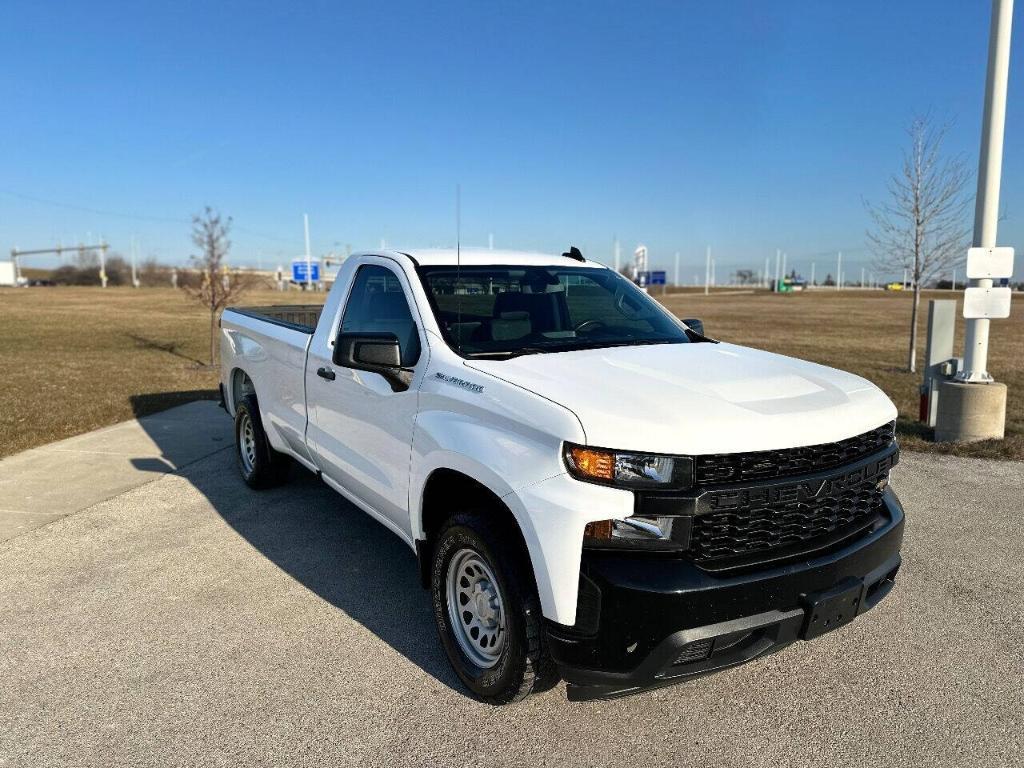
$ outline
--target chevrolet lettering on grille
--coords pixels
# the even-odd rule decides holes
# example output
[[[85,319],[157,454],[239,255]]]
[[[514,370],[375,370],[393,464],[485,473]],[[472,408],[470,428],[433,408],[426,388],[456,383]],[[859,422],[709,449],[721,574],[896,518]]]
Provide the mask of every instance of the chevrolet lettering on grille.
[[[756,507],[812,501],[839,495],[846,490],[857,488],[869,480],[874,485],[881,475],[887,474],[896,463],[898,454],[894,452],[889,455],[833,477],[801,481],[794,483],[767,485],[707,492],[700,500],[702,509],[709,511],[723,511],[736,508]]]

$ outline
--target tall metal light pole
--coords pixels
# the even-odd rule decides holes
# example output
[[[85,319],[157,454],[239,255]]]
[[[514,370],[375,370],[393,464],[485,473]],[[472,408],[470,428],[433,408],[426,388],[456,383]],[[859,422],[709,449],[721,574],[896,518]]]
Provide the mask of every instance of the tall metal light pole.
[[[995,383],[987,370],[988,343],[990,319],[974,316],[967,319],[966,325],[963,370],[956,375],[955,381],[945,383],[940,390],[935,437],[937,441],[965,442],[1005,437],[1006,385]],[[1013,0],[993,0],[980,148],[973,240],[975,248],[992,248],[996,246],[1013,4]],[[992,278],[970,278],[967,289],[992,289]]]
[[[998,209],[1000,192],[1013,0],[993,0],[988,63],[980,150],[973,238],[973,246],[991,248],[997,245]],[[987,371],[988,344],[990,320],[985,318],[967,320],[964,353],[964,368],[958,379],[971,382],[991,382],[992,378]],[[969,285],[984,288],[991,288],[994,282],[989,278],[969,281]]]

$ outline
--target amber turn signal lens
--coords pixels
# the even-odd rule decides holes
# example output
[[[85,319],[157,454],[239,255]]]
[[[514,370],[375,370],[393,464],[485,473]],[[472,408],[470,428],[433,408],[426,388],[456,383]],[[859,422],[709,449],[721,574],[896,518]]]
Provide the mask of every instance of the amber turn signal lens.
[[[584,539],[604,540],[608,540],[612,539],[613,525],[611,520],[605,520],[588,523],[585,527]]]
[[[578,446],[574,446],[569,449],[569,454],[575,468],[579,474],[599,480],[612,481],[614,477],[615,462],[613,453]]]

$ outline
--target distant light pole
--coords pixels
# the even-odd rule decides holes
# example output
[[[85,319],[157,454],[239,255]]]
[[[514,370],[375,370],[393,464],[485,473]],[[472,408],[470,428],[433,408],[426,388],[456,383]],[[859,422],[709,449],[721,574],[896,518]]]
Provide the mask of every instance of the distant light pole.
[[[841,290],[842,284],[842,254],[840,250],[837,256],[837,265],[836,286],[836,290]]]
[[[711,247],[707,245],[706,252],[706,262],[705,285],[705,295],[709,295],[709,289],[711,278]]]
[[[311,274],[312,276],[311,263],[310,241],[309,230],[308,214],[304,214],[305,255],[306,269],[306,286],[308,291],[312,285]]]
[[[100,268],[99,274],[102,288],[106,288],[108,285],[108,276],[106,272],[106,256],[107,246],[100,234],[100,247],[98,247]]]
[[[133,287],[138,288],[139,286],[139,281],[137,275],[136,243],[134,235],[132,235],[130,243],[131,271],[131,279]]]

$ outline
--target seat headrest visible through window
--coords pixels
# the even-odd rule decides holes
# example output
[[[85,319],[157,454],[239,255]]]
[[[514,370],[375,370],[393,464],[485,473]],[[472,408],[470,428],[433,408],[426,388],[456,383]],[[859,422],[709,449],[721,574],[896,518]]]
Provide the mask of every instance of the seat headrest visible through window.
[[[529,314],[525,312],[508,312],[503,314],[501,318],[497,318],[491,321],[491,333],[493,341],[504,341],[521,339],[530,335],[533,329]]]
[[[493,313],[494,318],[508,318],[510,313],[525,313],[534,332],[546,332],[562,330],[564,325],[562,318],[565,303],[564,292],[536,293],[506,292],[499,293],[495,298]]]
[[[493,313],[494,317],[501,317],[510,312],[525,312],[529,313],[531,306],[531,299],[534,298],[532,294],[528,294],[517,292],[500,292],[495,298]]]
[[[369,317],[376,321],[397,320],[410,320],[410,312],[403,293],[396,291],[368,293],[368,304],[367,308]]]

